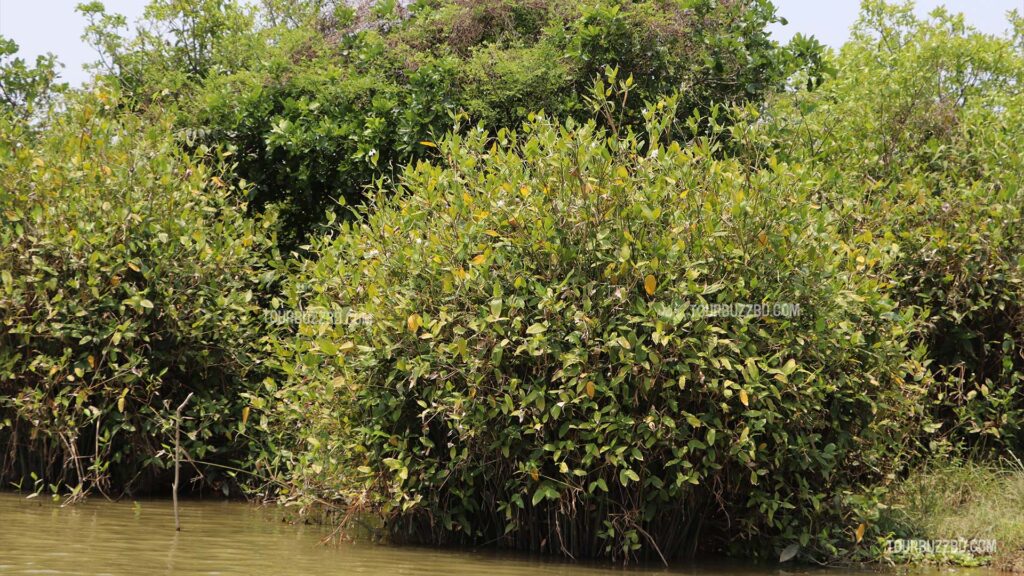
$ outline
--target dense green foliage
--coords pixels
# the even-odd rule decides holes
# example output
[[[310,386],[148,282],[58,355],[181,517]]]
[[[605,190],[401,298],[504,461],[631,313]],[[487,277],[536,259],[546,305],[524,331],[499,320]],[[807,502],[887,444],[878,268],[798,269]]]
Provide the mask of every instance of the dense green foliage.
[[[808,165],[819,185],[819,198],[844,215],[849,237],[867,236],[898,249],[897,265],[891,272],[900,306],[922,308],[929,313],[917,340],[926,348],[937,382],[931,389],[931,406],[944,441],[993,453],[1008,449],[1020,454],[1024,449],[1024,171],[1024,61],[1024,21],[1013,19],[1017,37],[1004,40],[967,30],[961,17],[941,12],[926,22],[915,18],[908,7],[895,8],[872,2],[867,5],[837,63],[838,77],[819,91],[783,95],[770,107],[774,122],[765,124],[767,141],[785,160]]]
[[[379,178],[391,179],[406,162],[431,155],[430,142],[450,129],[458,112],[494,131],[519,124],[529,112],[542,109],[557,117],[590,118],[593,112],[587,100],[594,79],[608,66],[619,66],[621,78],[634,77],[635,93],[606,119],[609,124],[638,125],[644,104],[676,91],[682,95],[681,115],[719,103],[756,102],[820,52],[816,44],[803,38],[785,49],[769,39],[765,27],[776,20],[773,6],[764,0],[721,3],[708,0],[605,0],[588,4],[542,0],[437,0],[412,3],[407,9],[391,1],[358,11],[343,6],[299,9],[291,4],[260,15],[246,13],[225,0],[161,0],[151,5],[136,40],[127,43],[111,33],[120,24],[93,7],[93,39],[109,53],[110,71],[141,99],[162,107],[176,101],[183,111],[181,126],[191,141],[229,145],[237,152],[235,177],[252,183],[253,207],[281,203],[284,240],[294,246],[339,203],[361,204],[365,188]],[[175,31],[174,39],[153,35],[166,27]]]
[[[767,0],[597,0],[429,0],[349,5],[329,0],[268,0],[254,6],[227,0],[154,0],[136,27],[90,3],[86,36],[104,55],[89,89],[62,93],[51,58],[29,65],[0,47],[0,403],[0,479],[62,491],[119,493],[162,486],[173,407],[193,391],[185,447],[208,486],[240,487],[288,503],[373,518],[394,541],[495,546],[565,555],[635,559],[709,552],[826,560],[880,558],[886,537],[940,534],[923,516],[902,518],[888,503],[915,502],[915,468],[938,459],[1011,460],[1024,449],[1024,20],[1012,14],[1006,38],[977,33],[943,10],[919,19],[910,7],[866,0],[850,41],[836,54],[803,37],[780,47],[765,32],[775,13]],[[277,245],[296,249],[282,262]]]
[[[260,373],[249,352],[261,333],[262,314],[255,298],[261,292],[262,254],[272,243],[264,222],[247,219],[222,180],[228,167],[211,152],[204,158],[192,157],[175,147],[168,120],[116,115],[117,95],[102,92],[75,98],[38,138],[31,138],[22,122],[0,120],[0,275],[0,478],[30,487],[34,479],[79,490],[150,490],[168,461],[160,456],[173,410],[191,390],[197,394],[190,413],[195,416],[185,446],[192,460],[225,463],[249,451],[242,421],[243,393]],[[209,468],[205,479],[220,485],[223,474]]]

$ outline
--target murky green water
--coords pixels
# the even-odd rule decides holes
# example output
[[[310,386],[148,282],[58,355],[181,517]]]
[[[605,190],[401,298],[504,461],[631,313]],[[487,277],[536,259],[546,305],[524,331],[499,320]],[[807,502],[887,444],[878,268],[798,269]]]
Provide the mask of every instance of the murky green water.
[[[479,552],[461,552],[380,546],[368,543],[322,545],[326,532],[322,527],[289,524],[276,519],[268,511],[240,503],[183,501],[181,509],[182,532],[174,532],[172,506],[166,501],[121,502],[113,503],[96,498],[79,505],[63,507],[45,498],[26,499],[21,495],[0,492],[0,574],[223,575],[435,575],[624,576],[640,576],[650,574],[687,574],[693,576],[762,576],[783,574],[780,570],[710,566],[669,570],[658,568],[626,571]],[[817,571],[814,575],[849,576],[849,573]]]

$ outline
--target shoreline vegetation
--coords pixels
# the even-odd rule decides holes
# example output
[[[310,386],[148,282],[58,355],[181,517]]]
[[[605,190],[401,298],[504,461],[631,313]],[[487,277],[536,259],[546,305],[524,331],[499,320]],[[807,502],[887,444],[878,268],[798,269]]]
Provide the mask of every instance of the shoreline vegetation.
[[[102,56],[81,90],[59,84],[52,56],[26,63],[11,41],[0,41],[0,480],[7,487],[67,499],[180,493],[269,501],[357,532],[368,517],[375,535],[397,544],[482,547],[629,564],[721,555],[772,562],[989,565],[1004,571],[1024,571],[1024,58],[1024,16],[1010,12],[1005,36],[978,33],[945,9],[917,18],[911,5],[865,0],[849,41],[836,52],[801,34],[782,46],[766,30],[779,19],[769,0],[428,0],[350,4],[325,0],[153,0],[135,24],[86,2],[86,38]]]
[[[1004,572],[1024,572],[1024,516],[1019,511],[1024,509],[1024,469],[1018,459],[1009,462],[981,464],[969,461],[931,463],[911,473],[892,490],[888,499],[889,509],[882,513],[883,519],[893,534],[909,535],[926,543],[941,543],[930,549],[924,546],[889,547],[886,562],[930,565],[989,566]]]

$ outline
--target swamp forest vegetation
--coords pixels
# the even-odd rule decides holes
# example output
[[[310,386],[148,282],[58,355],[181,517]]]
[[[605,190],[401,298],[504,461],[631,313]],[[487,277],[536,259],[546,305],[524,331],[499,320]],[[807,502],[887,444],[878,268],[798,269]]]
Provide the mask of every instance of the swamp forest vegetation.
[[[0,479],[5,487],[75,499],[167,493],[171,484],[175,409],[192,393],[181,427],[187,492],[276,502],[331,522],[361,521],[394,543],[491,547],[624,562],[717,555],[824,562],[886,561],[892,538],[995,538],[995,557],[943,559],[1024,569],[1024,85],[1024,16],[1010,12],[1004,36],[982,34],[945,9],[920,18],[909,5],[865,0],[849,41],[837,51],[801,34],[782,46],[767,31],[779,18],[769,0],[383,0],[357,6],[330,0],[153,0],[137,23],[85,2],[86,38],[102,55],[85,87],[62,86],[54,58],[25,62],[12,42],[0,39]]]

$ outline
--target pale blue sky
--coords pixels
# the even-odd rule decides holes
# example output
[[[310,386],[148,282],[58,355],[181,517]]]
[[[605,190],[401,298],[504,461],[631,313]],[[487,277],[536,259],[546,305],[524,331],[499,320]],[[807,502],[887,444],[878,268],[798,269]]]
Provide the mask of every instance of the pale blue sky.
[[[96,60],[96,54],[80,40],[85,21],[73,10],[80,0],[0,0],[0,35],[14,39],[21,47],[22,54],[29,57],[48,52],[55,53],[64,65],[63,78],[73,84],[79,84],[87,78],[81,65]],[[849,25],[855,20],[860,0],[774,0],[781,15],[789,20],[789,26],[773,28],[773,34],[783,42],[797,32],[815,35],[824,43],[834,47],[840,46],[847,38]],[[965,13],[969,22],[983,31],[997,33],[1007,29],[1005,13],[1014,8],[1024,12],[1024,0],[917,0],[918,11],[923,14],[942,4],[952,10]],[[147,0],[104,0],[108,10],[126,15],[132,20],[140,15]]]

